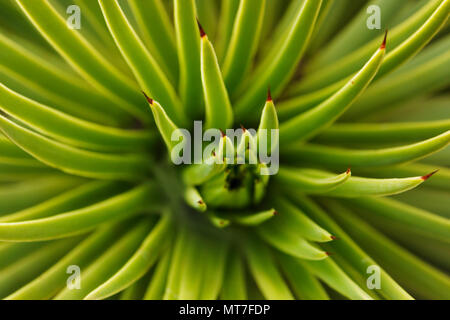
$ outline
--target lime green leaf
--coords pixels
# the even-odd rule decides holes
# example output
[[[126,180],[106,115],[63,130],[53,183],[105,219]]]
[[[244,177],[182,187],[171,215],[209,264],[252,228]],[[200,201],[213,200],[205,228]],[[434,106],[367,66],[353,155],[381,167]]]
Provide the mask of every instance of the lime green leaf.
[[[351,172],[349,169],[344,173],[334,176],[326,172],[313,169],[293,168],[284,166],[280,168],[278,173],[274,179],[284,188],[294,188],[301,191],[309,193],[321,193],[329,191],[346,182],[351,177]]]
[[[103,126],[76,118],[29,99],[0,84],[0,110],[24,123],[43,134],[72,145],[84,148],[90,148],[96,150],[118,151],[148,148],[152,143],[152,134],[148,132],[126,130]]]
[[[263,243],[254,238],[248,238],[245,245],[245,253],[248,263],[250,271],[258,287],[261,291],[266,299],[275,300],[292,300],[294,298],[289,288],[283,278],[268,247]]]
[[[58,193],[62,193],[50,197],[47,195],[37,204],[19,211],[6,215],[0,217],[0,222],[13,222],[31,220],[51,216],[58,213],[65,212],[84,207],[91,204],[97,200],[113,195],[117,191],[121,190],[117,182],[105,181],[94,181],[76,187],[70,186],[69,190],[62,192],[65,189],[60,186],[57,186]],[[52,180],[47,177],[45,181],[33,180],[29,187],[33,189],[33,195],[36,195],[36,185],[39,185],[39,192],[41,192],[47,181]],[[25,197],[21,196],[21,202],[23,203]],[[29,195],[25,198],[28,199]]]
[[[44,271],[51,267],[53,263],[57,262],[67,251],[72,249],[81,239],[77,237],[68,239],[52,242],[28,255],[0,271],[0,298],[3,298],[21,287]]]
[[[164,69],[168,71],[171,79],[177,79],[178,73],[178,61],[176,43],[174,29],[171,23],[171,21],[161,0],[152,0],[148,1],[130,0],[128,3],[136,20],[138,27],[142,34],[148,49],[158,62],[159,64],[164,66]]]
[[[130,80],[121,72],[113,66],[84,38],[77,32],[67,27],[65,19],[58,14],[48,1],[42,3],[38,3],[32,0],[18,0],[17,2],[27,17],[41,34],[65,60],[93,86],[99,91],[115,100],[117,105],[144,121],[148,118],[148,114],[144,112],[144,108],[138,106],[143,104],[138,91],[131,78]]]
[[[0,223],[0,240],[5,241],[35,241],[55,239],[69,236],[87,231],[105,222],[121,219],[137,214],[147,205],[152,205],[151,197],[155,190],[150,184],[144,184],[129,191],[108,199],[96,204],[80,209],[50,217],[22,222],[18,222]]]
[[[281,124],[280,129],[280,143],[285,143],[304,140],[316,134],[321,130],[335,121],[341,114],[347,110],[354,101],[365,89],[374,77],[382,63],[385,52],[384,41],[380,48],[374,54],[360,71],[340,90],[332,96],[316,107]]]
[[[303,5],[299,7],[290,29],[288,35],[280,46],[276,55],[269,65],[265,64],[261,65],[252,78],[252,80],[247,82],[252,85],[240,91],[244,93],[235,106],[237,115],[240,120],[244,119],[252,113],[258,105],[262,105],[264,94],[269,84],[273,90],[275,97],[279,95],[292,76],[296,66],[300,60],[310,39],[322,1],[312,0],[305,0]]]
[[[180,69],[179,90],[182,101],[190,118],[196,118],[202,115],[203,97],[201,78],[200,53],[200,44],[196,19],[196,6],[194,0],[174,0],[174,20],[177,42],[179,65]]]
[[[381,149],[351,149],[311,144],[300,145],[286,149],[282,154],[288,158],[309,163],[334,166],[345,166],[360,167],[379,166],[396,164],[419,159],[436,152],[442,149],[448,145],[450,141],[450,130],[432,138],[416,143],[404,146]]]
[[[432,213],[403,203],[389,198],[363,198],[359,199],[345,200],[354,207],[362,209],[369,214],[380,216],[384,219],[400,223],[411,228],[418,233],[424,234],[432,238],[446,242],[450,242],[450,219],[438,216]]]
[[[430,299],[438,299],[449,298],[450,278],[445,274],[410,253],[386,237],[348,210],[341,209],[331,212],[338,222],[342,225],[352,238],[360,244],[362,248],[368,252],[375,260],[380,261],[380,265],[388,270],[391,275],[404,287],[414,295],[417,291],[419,297]]]
[[[0,130],[16,144],[37,159],[51,166],[66,172],[83,176],[107,179],[142,179],[142,174],[149,171],[149,159],[141,155],[128,155],[104,154],[86,151],[65,145],[47,138],[22,127],[0,115]]]
[[[242,0],[237,11],[235,22],[227,52],[222,69],[227,90],[232,93],[244,77],[250,66],[258,45],[260,32],[262,25],[262,20],[264,16],[265,0]]]
[[[297,298],[305,300],[330,300],[327,293],[319,281],[304,267],[299,263],[299,259],[294,258],[291,256],[283,254],[279,254],[280,262],[282,268],[288,279]]]
[[[362,250],[352,238],[348,236],[330,216],[330,215],[310,199],[293,191],[291,199],[306,213],[325,227],[337,237],[336,241],[329,242],[323,245],[334,254],[333,259],[345,270],[350,266],[358,272],[359,276],[355,278],[355,282],[359,280],[359,285],[364,288],[367,284],[367,267],[378,264]],[[388,299],[398,300],[401,299],[413,299],[410,295],[402,289],[399,284],[394,281],[386,271],[380,268],[380,280],[383,284],[378,291],[381,295]]]
[[[220,298],[223,300],[243,300],[247,299],[246,276],[245,272],[245,268],[243,260],[239,253],[233,250],[229,255],[228,261],[224,277],[223,286],[221,290]]]
[[[128,260],[138,248],[151,229],[154,225],[154,220],[150,220],[148,218],[140,220],[129,230],[116,241],[112,243],[108,249],[85,269],[82,272],[82,284],[78,290],[71,290],[66,287],[53,298],[56,300],[69,300],[82,299],[92,291],[103,283],[117,272]]]
[[[57,293],[64,288],[67,280],[67,267],[75,263],[82,270],[99,255],[110,246],[111,243],[117,238],[117,234],[123,231],[123,222],[106,226],[100,229],[85,239],[54,265],[38,277],[6,298],[12,300],[25,300],[50,299]]]
[[[140,247],[120,270],[111,277],[104,283],[88,294],[84,299],[89,300],[95,300],[104,299],[113,295],[128,287],[128,286],[141,278],[150,268],[156,261],[162,250],[164,250],[167,244],[172,228],[172,220],[166,213],[152,230],[142,243]]]
[[[206,111],[206,127],[211,128],[225,130],[231,126],[233,121],[233,112],[222,76],[214,49],[207,36],[204,33],[201,38],[201,72]]]
[[[122,54],[132,70],[141,88],[164,105],[168,114],[179,124],[184,124],[186,120],[183,116],[181,104],[173,87],[157,63],[152,56],[147,50],[131,26],[119,5],[117,1],[107,1],[99,0],[100,5],[108,27]]]

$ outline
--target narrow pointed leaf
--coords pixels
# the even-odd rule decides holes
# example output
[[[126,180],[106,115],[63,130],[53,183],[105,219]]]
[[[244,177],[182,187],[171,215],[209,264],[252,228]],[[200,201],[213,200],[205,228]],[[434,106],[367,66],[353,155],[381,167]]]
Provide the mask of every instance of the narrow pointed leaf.
[[[258,287],[261,291],[266,299],[275,300],[290,300],[294,299],[293,295],[284,280],[279,270],[269,249],[265,244],[260,242],[254,238],[246,240],[245,252],[250,271]]]
[[[22,127],[0,115],[0,130],[16,144],[34,157],[48,165],[69,173],[83,176],[107,179],[142,179],[143,172],[148,172],[149,168],[149,162],[148,158],[138,155],[128,155],[102,154],[75,148],[49,139]]]
[[[230,127],[233,121],[233,112],[226,88],[222,76],[214,49],[206,34],[201,37],[201,72],[206,112],[206,127],[224,130]]]
[[[171,218],[166,214],[160,220],[145,239],[139,248],[122,268],[104,283],[88,294],[84,299],[89,300],[95,300],[104,299],[113,295],[128,287],[128,286],[141,278],[156,261],[162,250],[164,250],[168,242],[171,230],[172,224]]]
[[[294,188],[297,190],[309,193],[322,193],[331,190],[344,183],[351,177],[351,172],[349,169],[344,173],[337,175],[327,174],[322,171],[311,169],[291,168],[282,166],[275,178],[279,185],[280,185],[284,188]],[[322,176],[314,175],[317,173],[322,173]]]
[[[150,184],[144,184],[124,193],[88,207],[50,217],[22,222],[18,222],[0,223],[0,240],[5,241],[37,241],[61,238],[87,231],[105,222],[125,218],[136,214],[143,210],[145,205],[151,205],[152,201],[148,198],[155,191]]]
[[[438,151],[446,147],[450,142],[450,130],[432,138],[416,143],[404,146],[381,149],[351,149],[312,144],[300,145],[289,148],[283,154],[286,158],[295,159],[309,163],[325,165],[338,166],[366,167],[373,166],[379,166],[397,164],[422,158]]]
[[[304,140],[316,134],[321,130],[335,121],[341,114],[347,110],[354,101],[365,89],[374,77],[382,63],[385,52],[384,42],[379,49],[374,54],[365,65],[345,86],[332,96],[316,107],[296,117],[281,124],[280,129],[280,143],[285,143]]]

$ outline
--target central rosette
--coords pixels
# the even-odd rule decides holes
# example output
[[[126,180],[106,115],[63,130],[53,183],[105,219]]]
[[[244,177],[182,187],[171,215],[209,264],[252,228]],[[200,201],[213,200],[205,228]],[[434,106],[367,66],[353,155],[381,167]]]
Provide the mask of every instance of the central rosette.
[[[189,129],[179,128],[169,117],[159,103],[147,97],[152,109],[156,124],[167,146],[172,162],[177,166],[181,167],[181,173],[184,184],[184,198],[187,204],[198,211],[241,209],[258,205],[263,199],[270,176],[278,173],[279,163],[278,145],[279,141],[278,120],[274,104],[269,93],[261,117],[258,129],[247,129],[242,126],[238,129],[228,129],[224,131],[218,128],[207,127],[205,131],[201,121],[194,121],[193,135]]]

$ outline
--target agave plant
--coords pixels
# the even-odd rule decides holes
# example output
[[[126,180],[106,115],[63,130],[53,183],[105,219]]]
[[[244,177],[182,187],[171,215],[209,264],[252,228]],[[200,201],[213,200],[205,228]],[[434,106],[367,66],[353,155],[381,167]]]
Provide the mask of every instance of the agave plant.
[[[146,0],[1,0],[0,8],[0,297],[8,299],[308,299],[450,299],[449,259],[450,223],[450,179],[448,145],[450,138],[449,96],[445,92],[450,83],[449,0],[414,1],[392,0],[351,1],[347,0]],[[176,165],[170,160],[176,146],[172,135],[184,128],[192,132],[195,120],[205,122],[205,128],[229,129],[243,127],[239,142],[224,134],[202,163]],[[276,175],[261,174],[270,164],[258,159],[252,163],[234,163],[239,154],[255,159],[255,147],[263,142],[273,154],[279,149],[280,167]],[[382,26],[372,30],[366,26],[368,5],[380,7]],[[81,28],[69,28],[67,8],[74,3],[80,10]],[[279,130],[279,141],[263,134],[264,130]]]

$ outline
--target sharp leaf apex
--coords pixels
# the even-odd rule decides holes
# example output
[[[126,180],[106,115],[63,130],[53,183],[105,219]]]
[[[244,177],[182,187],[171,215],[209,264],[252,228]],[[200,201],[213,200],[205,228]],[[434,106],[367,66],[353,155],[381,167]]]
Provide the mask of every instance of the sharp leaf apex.
[[[424,181],[428,179],[432,176],[439,171],[439,170],[440,169],[436,170],[428,174],[421,177]]]

